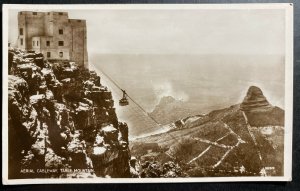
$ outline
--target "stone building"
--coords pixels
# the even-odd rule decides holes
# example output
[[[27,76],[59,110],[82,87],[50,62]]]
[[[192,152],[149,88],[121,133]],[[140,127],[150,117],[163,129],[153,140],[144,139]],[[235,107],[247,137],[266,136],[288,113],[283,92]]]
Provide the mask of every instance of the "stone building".
[[[86,24],[86,20],[69,19],[67,12],[39,12],[23,11],[18,13],[18,31],[19,29],[18,37],[18,48],[25,50],[31,50],[42,53],[47,60],[55,62],[60,62],[65,60],[74,61],[80,66],[88,67],[88,62],[87,45],[86,38],[87,40]]]

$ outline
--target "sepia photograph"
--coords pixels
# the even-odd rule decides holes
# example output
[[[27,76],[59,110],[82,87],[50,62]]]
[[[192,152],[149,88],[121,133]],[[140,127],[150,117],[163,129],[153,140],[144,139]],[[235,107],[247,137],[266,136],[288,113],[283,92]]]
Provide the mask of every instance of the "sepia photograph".
[[[77,183],[132,183],[155,182],[216,182],[249,181],[292,181],[293,77],[293,4],[240,4],[160,5],[154,4],[140,5],[3,5],[3,44],[2,157],[2,179],[4,184]]]

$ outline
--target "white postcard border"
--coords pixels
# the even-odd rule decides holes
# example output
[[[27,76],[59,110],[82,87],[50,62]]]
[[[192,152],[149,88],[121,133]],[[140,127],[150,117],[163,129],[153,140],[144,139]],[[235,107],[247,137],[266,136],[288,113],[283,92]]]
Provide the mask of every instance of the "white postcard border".
[[[292,181],[292,152],[293,108],[293,4],[287,3],[274,3],[258,4],[254,3],[252,4],[158,4],[116,4],[112,5],[106,4],[99,5],[91,4],[85,5],[81,4],[71,5],[34,5],[28,4],[24,5],[16,4],[4,4],[2,8],[3,14],[2,22],[3,24],[3,42],[2,46],[3,54],[2,67],[3,71],[2,80],[2,93],[3,91],[2,108],[2,184],[55,184],[62,183],[66,184],[79,183],[164,183],[187,182],[230,182],[253,181]],[[8,84],[8,67],[7,63],[8,57],[8,21],[8,11],[14,9],[39,11],[52,9],[55,10],[71,10],[120,9],[160,9],[164,10],[173,9],[236,9],[242,10],[253,9],[284,9],[286,12],[286,22],[285,36],[286,42],[285,65],[285,118],[284,155],[284,176],[276,177],[210,177],[188,178],[103,178],[71,179],[68,178],[56,179],[8,179],[8,129],[5,127],[8,127],[8,96],[7,92]]]

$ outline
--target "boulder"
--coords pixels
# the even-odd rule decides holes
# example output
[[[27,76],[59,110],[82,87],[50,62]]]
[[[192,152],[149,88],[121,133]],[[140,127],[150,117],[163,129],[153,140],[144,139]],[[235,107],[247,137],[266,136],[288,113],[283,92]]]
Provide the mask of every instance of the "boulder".
[[[106,126],[101,129],[104,135],[104,139],[107,140],[113,141],[117,141],[118,139],[118,130],[111,124]],[[108,141],[104,141],[106,142]]]

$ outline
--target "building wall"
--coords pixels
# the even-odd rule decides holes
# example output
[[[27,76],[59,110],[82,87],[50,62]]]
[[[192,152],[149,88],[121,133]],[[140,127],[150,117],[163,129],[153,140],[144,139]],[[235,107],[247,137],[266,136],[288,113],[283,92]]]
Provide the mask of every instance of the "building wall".
[[[86,21],[82,20],[78,20],[70,19],[69,21],[71,25],[71,33],[69,33],[73,35],[70,35],[72,43],[72,46],[71,57],[75,63],[80,63],[84,66],[87,67],[87,63],[88,61],[87,56],[86,39],[87,41],[86,28]]]
[[[26,49],[26,44],[27,46],[26,39],[26,27],[25,22],[26,24],[25,20],[26,21],[25,15],[24,15],[19,12],[18,15],[18,35],[17,46],[21,49]],[[20,33],[20,29],[22,29],[23,33],[21,35]]]
[[[32,37],[31,46],[32,46],[32,50],[34,50],[36,52],[40,53],[41,51],[41,37]]]
[[[23,48],[27,50],[32,50],[32,42],[31,38],[35,36],[44,36],[44,17],[45,13],[41,12],[31,12],[23,11],[24,12],[19,12],[18,16],[18,20],[19,34],[20,34],[20,28],[23,28],[23,33],[24,34],[19,36],[23,36],[18,38],[20,42],[23,37],[25,43],[24,46],[20,46]],[[19,41],[18,45],[20,43]]]
[[[45,35],[46,36],[53,36],[53,32],[54,22],[53,14],[52,12],[48,12],[47,14],[46,12],[44,19],[44,23],[47,23],[44,25]]]
[[[42,53],[46,59],[50,61],[53,60],[68,60],[76,62],[80,66],[88,67],[88,59],[86,37],[86,24],[85,20],[81,20],[69,19],[67,12],[37,12],[35,16],[33,13],[35,12],[23,12],[18,13],[18,24],[19,30],[23,27],[23,36],[19,32],[18,46],[19,48],[29,50],[33,50]],[[63,45],[58,44],[61,41],[63,41]],[[21,39],[23,39],[23,45],[21,45]],[[37,41],[39,41],[39,46],[37,46]],[[33,46],[33,40],[36,43]]]
[[[68,47],[64,47],[58,48],[57,41],[52,40],[55,38],[51,37],[41,37],[41,45],[40,52],[44,55],[45,59],[50,60],[48,61],[57,60],[70,60],[70,51]],[[63,52],[63,56],[62,57],[58,54],[61,52]],[[48,57],[48,53],[50,53],[50,57]],[[49,43],[49,45],[47,45],[47,40]]]

